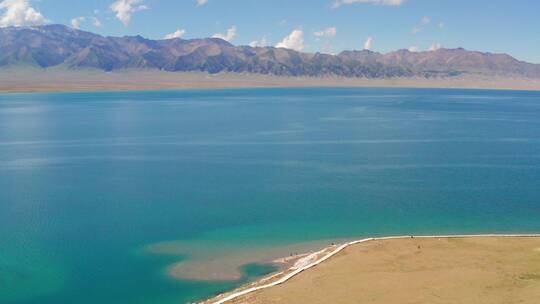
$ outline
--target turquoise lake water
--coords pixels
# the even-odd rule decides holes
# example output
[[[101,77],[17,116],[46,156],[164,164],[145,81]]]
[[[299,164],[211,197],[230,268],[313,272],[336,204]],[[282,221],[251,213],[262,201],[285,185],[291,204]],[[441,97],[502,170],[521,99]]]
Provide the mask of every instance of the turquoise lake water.
[[[243,267],[244,278],[233,282],[171,280],[164,272],[171,263],[198,258],[195,253],[173,256],[150,254],[143,249],[158,242],[179,240],[201,252],[248,250],[312,241],[380,235],[468,233],[540,233],[540,92],[421,89],[304,88],[300,89],[254,89],[30,94],[0,94],[0,304],[99,303],[184,303],[199,300],[236,286],[274,270],[267,265],[251,264]]]

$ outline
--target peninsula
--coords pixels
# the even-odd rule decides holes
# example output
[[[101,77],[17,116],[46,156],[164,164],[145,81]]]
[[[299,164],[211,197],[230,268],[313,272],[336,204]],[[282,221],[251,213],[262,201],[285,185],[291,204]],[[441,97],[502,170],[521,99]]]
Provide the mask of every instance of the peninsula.
[[[535,303],[540,295],[540,239],[538,235],[479,235],[477,236],[450,236],[369,238],[326,248],[300,260],[290,269],[230,293],[219,296],[204,303],[207,304],[244,303],[260,304],[269,303],[327,303],[337,301],[341,303],[375,303],[379,304],[400,303]]]

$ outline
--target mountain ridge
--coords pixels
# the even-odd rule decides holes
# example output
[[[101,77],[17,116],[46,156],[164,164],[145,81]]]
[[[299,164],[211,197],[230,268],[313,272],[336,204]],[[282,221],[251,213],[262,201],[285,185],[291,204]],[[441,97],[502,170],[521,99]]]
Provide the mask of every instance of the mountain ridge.
[[[335,55],[320,53],[305,53],[283,48],[265,47],[236,46],[224,40],[217,38],[183,39],[178,38],[158,40],[148,39],[138,35],[121,37],[105,36],[75,29],[62,25],[53,24],[33,27],[12,27],[0,28],[0,68],[13,65],[27,65],[45,68],[65,66],[71,69],[93,68],[108,71],[137,68],[161,70],[173,72],[201,71],[211,73],[230,72],[263,74],[281,76],[308,76],[312,77],[333,76],[358,78],[435,77],[449,77],[465,75],[512,76],[531,78],[540,78],[540,65],[517,60],[510,55],[466,50],[462,48],[417,52],[413,52],[403,49],[385,54],[366,50],[343,51]]]

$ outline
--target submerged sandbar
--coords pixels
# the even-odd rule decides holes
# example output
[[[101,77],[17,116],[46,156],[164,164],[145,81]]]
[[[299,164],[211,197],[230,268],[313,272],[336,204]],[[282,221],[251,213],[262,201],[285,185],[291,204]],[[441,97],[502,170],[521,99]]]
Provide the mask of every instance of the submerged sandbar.
[[[251,246],[223,241],[170,241],[149,245],[143,250],[153,255],[168,256],[173,258],[178,257],[179,261],[169,264],[165,270],[167,275],[172,279],[194,281],[237,281],[243,278],[242,267],[251,264],[272,264],[281,269],[286,269],[294,264],[298,259],[302,258],[312,252],[329,245],[333,241],[316,241],[293,244]]]

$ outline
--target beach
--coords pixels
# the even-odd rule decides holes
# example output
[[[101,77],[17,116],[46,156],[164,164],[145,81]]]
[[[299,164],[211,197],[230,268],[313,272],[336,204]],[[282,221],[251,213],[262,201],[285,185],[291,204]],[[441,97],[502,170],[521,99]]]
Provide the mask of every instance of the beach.
[[[124,70],[109,72],[98,70],[71,70],[63,68],[55,68],[45,69],[16,67],[3,69],[0,73],[0,93],[15,92],[76,92],[140,90],[234,88],[289,87],[378,87],[401,88],[447,88],[480,89],[528,90],[535,91],[540,90],[540,79],[520,78],[498,76],[470,75],[441,78],[423,78],[417,77],[368,79],[364,78],[348,78],[327,76],[319,77],[290,77],[258,74],[230,73],[209,74],[204,72],[168,72],[156,70]]]
[[[212,304],[237,303],[383,303],[535,303],[540,295],[540,235],[473,235],[471,236],[436,236],[420,237],[408,236],[365,239],[328,247],[299,260],[292,268],[230,293],[221,295],[204,303]]]

